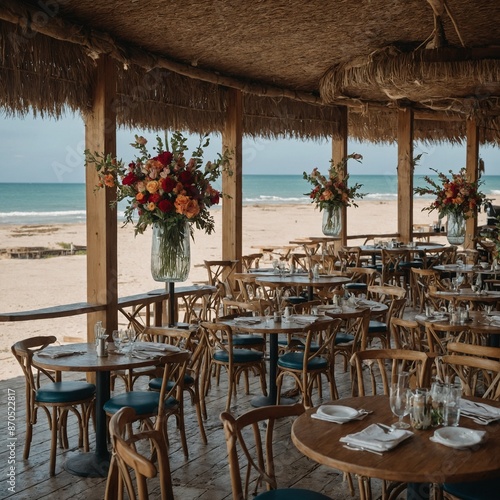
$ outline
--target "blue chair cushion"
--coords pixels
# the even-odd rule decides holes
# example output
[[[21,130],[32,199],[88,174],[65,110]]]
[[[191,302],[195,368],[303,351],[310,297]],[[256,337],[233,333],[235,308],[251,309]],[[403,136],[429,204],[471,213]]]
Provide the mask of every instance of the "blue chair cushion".
[[[263,356],[262,352],[249,349],[238,349],[233,349],[233,361],[237,363],[241,363],[256,362],[261,360]],[[214,360],[225,363],[229,363],[229,356],[227,352],[221,350],[215,352],[213,356]]]
[[[285,368],[294,369],[302,369],[304,356],[303,352],[290,352],[282,355],[278,360],[278,366]],[[327,367],[328,363],[326,359],[319,357],[313,359],[308,362],[307,367],[308,370],[314,370],[323,369]]]
[[[297,296],[288,296],[290,297],[285,297],[283,300],[291,304],[299,304],[307,301],[308,300],[307,297]]]
[[[159,396],[159,392],[151,391],[131,391],[120,394],[109,399],[104,405],[104,411],[109,414],[113,414],[124,407],[131,407],[135,409],[137,416],[155,414],[158,412]],[[165,402],[165,408],[169,409],[177,405],[178,401],[173,398],[168,398]]]
[[[90,398],[95,395],[95,385],[81,381],[64,381],[62,382],[48,383],[39,388],[36,393],[35,400],[40,403],[69,403]]]
[[[335,344],[343,344],[351,342],[355,341],[354,340],[354,336],[350,334],[348,334],[344,332],[338,332],[335,338]]]
[[[265,344],[265,340],[262,336],[258,335],[250,334],[237,334],[233,336],[233,345],[238,346],[243,345],[257,345],[255,344],[263,345]]]
[[[370,320],[368,333],[382,333],[387,332],[387,324],[383,322],[374,320]]]
[[[500,478],[494,478],[492,479],[472,482],[452,483],[443,483],[443,490],[463,500],[490,500],[498,497],[500,489]]]
[[[353,289],[356,290],[363,290],[367,289],[367,285],[364,283],[348,283],[344,285],[344,288],[349,290]]]
[[[160,377],[156,377],[158,378],[151,379],[149,382],[148,386],[150,390],[156,391],[160,392],[163,379]],[[184,378],[184,385],[186,386],[190,386],[194,384],[194,378],[189,375],[185,375]],[[170,390],[173,386],[175,382],[171,380],[167,380],[167,390]]]
[[[296,488],[281,488],[283,489],[272,490],[262,493],[253,498],[255,500],[332,500],[331,498],[323,494],[309,490]]]

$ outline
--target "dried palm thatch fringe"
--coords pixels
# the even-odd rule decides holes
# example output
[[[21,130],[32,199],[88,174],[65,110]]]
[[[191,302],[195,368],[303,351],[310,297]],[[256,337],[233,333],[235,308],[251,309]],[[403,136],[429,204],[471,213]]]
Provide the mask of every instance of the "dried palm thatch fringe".
[[[492,96],[489,86],[500,81],[500,51],[496,51],[496,58],[482,59],[472,58],[477,53],[484,55],[485,51],[470,50],[440,49],[433,50],[425,49],[409,52],[403,52],[394,46],[388,46],[366,57],[332,67],[323,77],[320,83],[320,91],[325,102],[336,102],[343,97],[385,101],[388,97],[394,101],[406,100],[419,103],[431,109],[444,111],[459,112],[468,116],[481,116],[481,110],[486,110],[492,106],[497,107],[499,103],[498,97]]]

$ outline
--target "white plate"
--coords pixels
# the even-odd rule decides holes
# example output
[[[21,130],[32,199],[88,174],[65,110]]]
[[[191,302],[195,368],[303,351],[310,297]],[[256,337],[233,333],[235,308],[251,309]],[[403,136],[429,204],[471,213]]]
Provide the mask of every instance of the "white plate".
[[[440,443],[453,448],[465,448],[479,444],[482,440],[485,434],[484,431],[478,431],[461,427],[444,427],[434,431],[434,438]]]
[[[350,407],[338,405],[323,405],[318,408],[317,413],[334,419],[340,421],[347,421],[357,417],[359,415],[359,411]]]

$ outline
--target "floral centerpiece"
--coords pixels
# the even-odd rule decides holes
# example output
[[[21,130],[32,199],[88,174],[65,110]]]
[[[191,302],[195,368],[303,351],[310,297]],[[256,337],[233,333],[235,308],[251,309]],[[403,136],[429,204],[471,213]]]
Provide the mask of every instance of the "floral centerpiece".
[[[131,144],[137,151],[136,158],[127,164],[108,155],[85,151],[86,165],[93,164],[97,170],[99,178],[98,188],[111,188],[117,190],[117,202],[125,199],[129,201],[124,212],[125,224],[134,223],[135,234],[142,234],[148,226],[153,226],[153,251],[156,243],[158,254],[158,262],[152,262],[153,277],[159,281],[184,281],[189,271],[189,238],[193,236],[193,226],[210,234],[214,229],[214,220],[209,211],[210,207],[219,203],[222,194],[211,185],[220,175],[227,162],[227,156],[220,155],[214,162],[209,161],[203,166],[203,149],[210,144],[207,136],[202,137],[198,146],[192,153],[190,158],[186,158],[187,140],[180,132],[173,132],[170,142],[171,151],[160,137],[156,138],[155,154],[151,154],[146,147],[148,141],[142,136],[135,136],[135,142]],[[182,257],[188,254],[188,261]]]
[[[427,182],[428,186],[414,188],[414,193],[421,195],[433,195],[435,198],[431,205],[422,209],[431,212],[437,209],[440,219],[446,215],[448,219],[448,239],[451,244],[462,244],[465,239],[465,220],[472,217],[476,217],[477,212],[484,203],[488,201],[484,193],[479,190],[480,182],[472,182],[467,180],[466,169],[462,168],[458,173],[454,173],[450,170],[450,177],[434,169],[431,169],[438,175],[439,181],[435,181],[428,176],[424,176],[424,180]]]
[[[420,187],[414,188],[414,193],[421,195],[433,195],[435,198],[431,205],[422,209],[431,212],[437,209],[440,218],[451,214],[460,215],[466,219],[476,216],[477,211],[487,200],[485,194],[479,191],[480,182],[471,182],[467,180],[466,171],[463,167],[458,173],[453,173],[450,169],[451,178],[436,170],[431,168],[438,176],[439,182],[435,181],[428,176],[424,176],[424,180],[428,183],[428,187]]]
[[[363,198],[364,194],[359,192],[362,184],[357,183],[350,187],[348,185],[349,175],[342,176],[342,172],[350,158],[359,162],[363,159],[361,155],[356,153],[352,153],[335,165],[332,160],[327,176],[322,175],[315,167],[310,174],[303,172],[303,178],[313,185],[310,192],[305,194],[311,198],[311,202],[316,204],[320,211],[324,210],[323,229],[324,233],[330,235],[337,235],[341,230],[339,208],[344,207],[353,206],[358,207],[354,200],[357,198]]]

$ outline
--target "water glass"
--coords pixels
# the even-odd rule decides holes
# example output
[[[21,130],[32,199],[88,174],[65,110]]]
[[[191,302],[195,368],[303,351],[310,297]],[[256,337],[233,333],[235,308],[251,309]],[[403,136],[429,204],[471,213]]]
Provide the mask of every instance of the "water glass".
[[[417,430],[425,430],[429,428],[432,423],[433,411],[431,403],[431,393],[426,389],[417,388],[415,393],[411,398],[410,419],[412,427]]]
[[[444,420],[444,408],[445,394],[447,389],[447,385],[439,381],[433,381],[431,388],[430,394],[431,400],[431,425],[434,426],[442,425]]]
[[[443,425],[448,426],[458,426],[460,418],[460,403],[462,391],[461,385],[459,382],[454,384],[447,384],[444,397],[444,406]]]
[[[112,334],[112,338],[114,343],[116,353],[121,353],[122,332],[122,330],[113,330]]]

